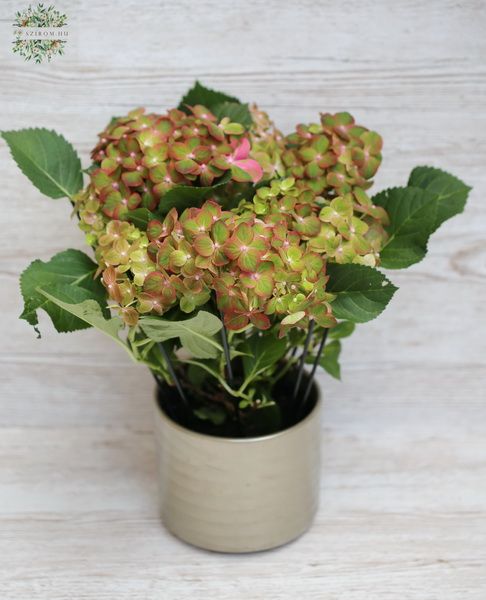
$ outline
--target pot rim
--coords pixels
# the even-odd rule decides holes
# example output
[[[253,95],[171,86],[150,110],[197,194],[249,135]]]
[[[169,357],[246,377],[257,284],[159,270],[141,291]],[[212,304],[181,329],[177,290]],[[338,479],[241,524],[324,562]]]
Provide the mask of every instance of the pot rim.
[[[316,400],[312,409],[305,417],[295,424],[285,429],[267,435],[250,437],[235,438],[211,435],[194,431],[179,424],[170,418],[161,407],[158,401],[158,388],[155,389],[155,403],[157,412],[161,417],[171,428],[191,437],[198,439],[210,439],[218,442],[222,442],[232,444],[239,444],[256,443],[269,440],[280,437],[295,431],[303,427],[317,415],[322,404],[322,400],[320,386],[314,381],[312,386],[316,396]]]

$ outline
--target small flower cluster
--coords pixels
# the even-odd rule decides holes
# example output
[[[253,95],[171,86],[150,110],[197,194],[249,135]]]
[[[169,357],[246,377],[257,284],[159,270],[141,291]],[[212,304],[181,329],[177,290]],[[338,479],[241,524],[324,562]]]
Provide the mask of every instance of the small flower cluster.
[[[129,211],[141,207],[157,210],[161,197],[176,185],[210,186],[228,172],[232,181],[257,183],[262,177],[262,169],[257,161],[249,157],[250,145],[243,126],[238,123],[232,123],[227,116],[219,121],[207,108],[198,105],[191,108],[191,116],[175,108],[164,115],[145,114],[144,109],[138,109],[130,112],[127,117],[115,118],[100,136],[100,141],[91,154],[96,166],[90,174],[92,190],[102,206],[102,213],[115,220],[125,217]]]
[[[254,109],[255,124],[253,138],[257,149],[274,168],[274,173],[295,177],[299,189],[308,189],[317,194],[329,197],[353,192],[355,188],[366,190],[372,185],[371,179],[375,174],[381,162],[382,139],[378,134],[356,124],[353,117],[348,113],[344,112],[333,115],[326,113],[321,115],[320,123],[312,123],[308,125],[298,125],[295,132],[285,137],[275,128],[265,113]]]
[[[265,180],[276,178],[284,178],[288,172],[282,160],[282,156],[286,149],[284,136],[274,125],[265,112],[258,109],[256,105],[252,105],[250,109],[253,125],[250,131],[251,147],[251,156],[258,161],[263,170]]]
[[[100,165],[91,174],[91,183],[76,199],[81,225],[95,251],[106,290],[128,325],[136,325],[140,314],[161,315],[176,305],[187,314],[209,302],[213,297],[228,329],[239,330],[251,324],[264,331],[277,321],[283,334],[288,326],[305,325],[311,318],[324,328],[333,324],[332,297],[326,290],[326,263],[331,262],[376,265],[386,236],[387,213],[373,204],[366,192],[380,161],[381,138],[356,124],[349,114],[322,115],[321,124],[299,125],[295,133],[285,137],[275,129],[266,114],[251,106],[253,125],[247,133],[240,124],[218,119],[203,106],[194,106],[191,116],[175,109],[162,116],[133,111],[127,117],[114,120],[102,135],[92,157]],[[254,183],[263,178],[267,184],[255,187],[233,210],[224,210],[215,198],[181,211],[163,211],[164,193],[178,185],[209,186],[225,173],[251,190]],[[142,206],[155,213],[145,231],[126,221],[132,209]]]

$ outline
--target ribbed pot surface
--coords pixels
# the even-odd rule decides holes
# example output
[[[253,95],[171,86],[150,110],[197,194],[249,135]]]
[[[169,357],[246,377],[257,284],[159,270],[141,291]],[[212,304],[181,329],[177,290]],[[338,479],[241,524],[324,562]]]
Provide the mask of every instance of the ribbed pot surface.
[[[160,509],[163,522],[174,535],[189,543],[209,550],[235,553],[259,551],[279,546],[301,535],[311,524],[318,505],[320,462],[320,424],[321,402],[319,397],[316,405],[310,414],[295,426],[275,434],[257,438],[222,438],[193,432],[175,423],[156,405],[156,435],[159,464]]]

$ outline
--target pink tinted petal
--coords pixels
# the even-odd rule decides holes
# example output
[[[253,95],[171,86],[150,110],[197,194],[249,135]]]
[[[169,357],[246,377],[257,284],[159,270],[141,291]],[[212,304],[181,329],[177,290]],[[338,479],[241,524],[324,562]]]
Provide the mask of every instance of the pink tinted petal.
[[[250,159],[246,159],[244,160],[238,160],[233,163],[236,166],[240,168],[246,172],[251,176],[253,182],[256,183],[261,179],[263,175],[263,171],[261,166],[256,160]]]
[[[236,147],[233,154],[233,158],[238,161],[241,160],[245,159],[248,157],[250,149],[250,144],[248,140],[249,139],[243,138],[245,139],[242,139],[240,144]]]

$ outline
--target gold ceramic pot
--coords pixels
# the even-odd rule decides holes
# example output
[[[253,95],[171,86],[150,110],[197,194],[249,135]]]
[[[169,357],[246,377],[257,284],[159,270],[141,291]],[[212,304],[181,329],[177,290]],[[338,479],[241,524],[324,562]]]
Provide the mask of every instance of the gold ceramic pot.
[[[231,438],[217,437],[194,432],[179,425],[169,418],[156,403],[156,434],[159,470],[160,510],[163,523],[177,537],[198,547],[219,552],[238,553],[260,551],[280,546],[296,538],[308,529],[312,522],[318,505],[320,462],[320,419],[322,402],[318,395],[314,408],[304,419],[292,427],[271,435],[249,438]]]

